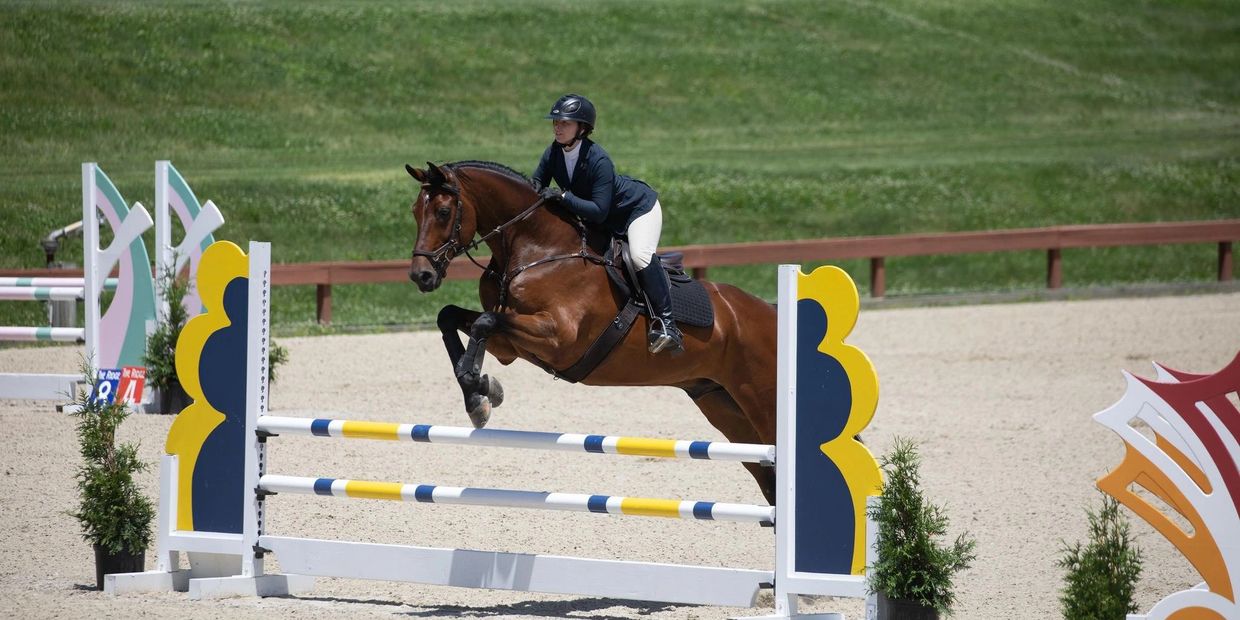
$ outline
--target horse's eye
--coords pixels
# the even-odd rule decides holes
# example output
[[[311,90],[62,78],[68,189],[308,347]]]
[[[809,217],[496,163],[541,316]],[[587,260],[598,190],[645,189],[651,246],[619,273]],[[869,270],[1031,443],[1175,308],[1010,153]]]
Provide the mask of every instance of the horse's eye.
[[[446,220],[450,216],[451,212],[451,208],[449,206],[445,206],[438,209],[437,213],[437,217],[442,220]]]

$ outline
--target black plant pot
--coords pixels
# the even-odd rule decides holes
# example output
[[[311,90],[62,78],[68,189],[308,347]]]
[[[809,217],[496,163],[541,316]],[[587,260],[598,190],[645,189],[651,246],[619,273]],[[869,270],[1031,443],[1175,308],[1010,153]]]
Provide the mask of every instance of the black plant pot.
[[[98,544],[94,545],[96,577],[96,589],[102,590],[104,586],[104,578],[105,574],[143,572],[145,565],[145,550],[134,552],[123,551],[114,555]]]
[[[914,601],[902,599],[894,599],[887,597],[883,592],[878,592],[877,620],[939,620],[939,613],[932,607],[926,606]]]
[[[165,389],[159,389],[159,403],[160,413],[173,415],[178,414],[186,407],[190,404],[190,399],[185,391],[179,382],[174,381]]]

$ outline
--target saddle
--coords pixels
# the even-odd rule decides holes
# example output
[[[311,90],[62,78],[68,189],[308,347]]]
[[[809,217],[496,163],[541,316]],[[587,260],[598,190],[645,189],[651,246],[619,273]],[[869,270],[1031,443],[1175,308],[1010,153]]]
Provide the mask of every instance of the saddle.
[[[650,311],[636,281],[632,268],[623,260],[626,241],[619,238],[612,240],[604,256],[603,264],[611,282],[627,301],[610,325],[594,341],[581,359],[563,371],[545,368],[558,378],[574,383],[583,380],[605,359],[615,346],[627,336],[638,316],[644,315],[650,318]],[[714,325],[714,311],[709,295],[702,284],[687,274],[683,267],[682,256],[678,254],[663,254],[658,256],[671,282],[673,317],[680,324],[699,327],[709,327]]]
[[[711,327],[714,322],[714,313],[710,298],[702,284],[687,274],[683,266],[683,255],[676,253],[659,255],[660,261],[668,275],[671,285],[673,317],[678,323],[699,327]],[[624,248],[628,243],[622,239],[614,239],[604,256],[606,270],[611,281],[624,298],[628,299],[639,306],[643,315],[649,317],[649,310],[641,293],[631,266],[624,261]]]

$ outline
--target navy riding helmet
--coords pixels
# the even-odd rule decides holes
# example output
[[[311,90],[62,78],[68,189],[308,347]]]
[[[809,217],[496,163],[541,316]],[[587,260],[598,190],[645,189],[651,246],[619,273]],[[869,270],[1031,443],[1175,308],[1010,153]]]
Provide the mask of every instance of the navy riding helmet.
[[[585,97],[575,94],[566,94],[558,99],[545,117],[546,119],[575,121],[586,125],[587,131],[593,130],[596,120],[596,113],[594,105]]]

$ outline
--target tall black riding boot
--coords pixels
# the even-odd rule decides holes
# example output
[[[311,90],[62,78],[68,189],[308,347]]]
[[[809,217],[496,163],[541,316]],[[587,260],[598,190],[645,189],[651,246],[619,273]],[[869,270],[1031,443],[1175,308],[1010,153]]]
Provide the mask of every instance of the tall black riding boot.
[[[657,255],[655,255],[648,266],[637,272],[638,279],[649,305],[651,318],[648,336],[648,346],[651,353],[656,354],[666,349],[675,352],[683,352],[683,338],[673,319],[670,283]]]

